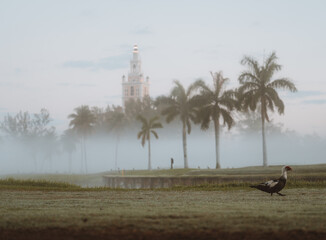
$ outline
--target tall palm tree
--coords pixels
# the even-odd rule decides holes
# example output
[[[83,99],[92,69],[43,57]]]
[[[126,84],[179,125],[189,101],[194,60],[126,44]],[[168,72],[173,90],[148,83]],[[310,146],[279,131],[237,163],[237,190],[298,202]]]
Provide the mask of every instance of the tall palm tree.
[[[148,120],[142,116],[140,114],[138,117],[139,122],[140,120],[142,124],[141,130],[138,134],[137,136],[139,140],[141,137],[141,142],[142,146],[144,146],[147,139],[148,143],[148,170],[150,170],[152,169],[151,162],[151,156],[150,139],[151,133],[156,137],[154,138],[158,139],[158,135],[156,131],[152,130],[154,129],[161,128],[163,127],[161,123],[157,121],[160,118],[156,117],[152,118]]]
[[[72,165],[72,155],[73,153],[76,149],[76,138],[74,133],[72,129],[68,129],[64,131],[64,132],[61,136],[61,143],[63,151],[67,153],[68,155],[69,173],[71,173]]]
[[[123,132],[128,125],[129,123],[128,119],[126,115],[123,111],[122,107],[117,107],[113,106],[113,110],[109,112],[108,111],[107,120],[109,128],[109,131],[112,131],[115,135],[116,139],[115,154],[115,170],[117,170],[118,166],[118,148],[120,140],[120,137]]]
[[[196,100],[193,95],[194,90],[197,89],[196,82],[190,85],[186,91],[183,86],[178,80],[174,81],[175,85],[168,97],[164,96],[158,97],[155,104],[161,104],[166,105],[162,111],[162,115],[166,115],[166,120],[168,124],[173,120],[178,116],[179,116],[182,123],[182,138],[183,142],[184,164],[184,168],[188,168],[187,147],[187,142],[186,133],[191,134],[191,121],[196,122]]]
[[[227,125],[229,130],[234,122],[231,112],[235,107],[237,102],[235,96],[235,92],[231,90],[225,90],[225,85],[229,79],[227,78],[223,78],[222,72],[211,73],[213,80],[213,86],[212,88],[208,86],[202,81],[198,81],[197,84],[201,91],[198,97],[201,103],[201,107],[198,112],[198,116],[201,123],[201,129],[205,130],[209,128],[210,123],[212,120],[214,124],[215,136],[216,164],[216,169],[220,169],[220,154],[219,147],[220,125],[220,120],[222,120],[224,125]]]
[[[86,144],[86,140],[87,136],[91,133],[93,125],[95,122],[95,118],[90,109],[89,106],[83,105],[79,107],[78,107],[73,110],[76,112],[71,114],[67,117],[72,119],[69,124],[69,125],[77,134],[80,137],[81,141],[81,148],[82,166],[84,163],[86,174],[87,172],[87,159]]]
[[[284,103],[280,98],[276,90],[279,89],[286,89],[295,92],[297,90],[293,82],[286,78],[279,78],[275,80],[272,80],[274,74],[282,69],[282,66],[276,62],[277,59],[275,51],[264,61],[263,65],[259,65],[258,61],[252,57],[246,56],[242,59],[241,64],[248,67],[248,69],[242,72],[239,77],[240,88],[239,89],[241,106],[246,110],[250,109],[254,112],[257,108],[260,109],[261,118],[262,134],[263,160],[263,166],[268,166],[266,149],[265,128],[265,120],[269,122],[268,110],[274,111],[274,107],[277,109],[279,114],[284,114]]]

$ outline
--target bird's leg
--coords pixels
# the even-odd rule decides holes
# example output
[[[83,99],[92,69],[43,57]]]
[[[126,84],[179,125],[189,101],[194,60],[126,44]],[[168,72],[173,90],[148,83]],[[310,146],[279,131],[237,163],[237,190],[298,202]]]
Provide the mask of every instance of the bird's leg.
[[[274,193],[271,193],[271,197],[273,194]]]
[[[287,196],[284,194],[282,194],[278,192],[276,193],[281,196]]]

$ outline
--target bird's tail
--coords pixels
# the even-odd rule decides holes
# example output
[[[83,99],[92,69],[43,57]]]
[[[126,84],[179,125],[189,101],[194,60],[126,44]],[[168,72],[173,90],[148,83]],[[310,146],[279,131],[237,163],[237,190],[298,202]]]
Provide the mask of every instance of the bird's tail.
[[[252,185],[248,187],[252,188],[256,188],[258,187],[254,185]]]

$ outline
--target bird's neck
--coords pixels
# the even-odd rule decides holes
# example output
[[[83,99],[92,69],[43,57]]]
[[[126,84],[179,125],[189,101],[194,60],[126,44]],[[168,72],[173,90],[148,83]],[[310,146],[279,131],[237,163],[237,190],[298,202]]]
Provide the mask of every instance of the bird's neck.
[[[286,180],[287,180],[287,171],[284,171],[281,176],[281,178],[282,178]]]

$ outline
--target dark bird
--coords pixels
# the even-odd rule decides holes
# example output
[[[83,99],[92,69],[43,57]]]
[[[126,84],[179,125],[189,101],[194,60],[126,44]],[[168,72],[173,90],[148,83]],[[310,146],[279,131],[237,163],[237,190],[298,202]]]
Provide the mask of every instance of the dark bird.
[[[279,193],[285,186],[286,185],[287,177],[287,172],[292,170],[293,169],[289,166],[284,166],[282,169],[282,174],[280,178],[278,179],[272,180],[256,185],[249,186],[252,188],[256,188],[260,190],[271,194],[272,197],[273,193],[276,193],[281,196],[286,196],[283,194]]]

